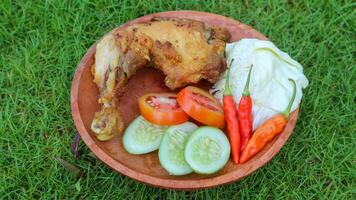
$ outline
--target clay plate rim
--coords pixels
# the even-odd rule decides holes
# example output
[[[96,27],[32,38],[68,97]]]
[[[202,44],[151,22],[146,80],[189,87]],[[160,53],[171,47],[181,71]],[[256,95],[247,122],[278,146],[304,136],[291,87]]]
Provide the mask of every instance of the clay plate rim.
[[[97,145],[95,143],[90,133],[86,129],[84,125],[79,111],[78,96],[80,81],[83,71],[87,63],[95,53],[96,44],[94,44],[88,50],[80,62],[78,66],[72,82],[71,95],[71,107],[73,119],[76,127],[82,139],[96,156],[107,165],[114,170],[124,175],[141,182],[157,187],[162,188],[182,190],[192,190],[212,187],[229,183],[239,180],[255,171],[271,160],[286,142],[294,129],[298,116],[299,108],[294,111],[290,116],[288,123],[283,131],[271,147],[257,160],[251,160],[242,165],[243,169],[243,173],[235,170],[225,174],[207,179],[191,180],[176,180],[174,176],[170,179],[165,179],[152,176],[141,173],[129,168],[112,158]],[[208,18],[212,19],[219,18],[225,22],[246,31],[252,31],[258,38],[268,40],[265,36],[248,26],[228,17],[210,13],[194,11],[167,11],[169,12],[164,12],[147,15],[128,22],[116,28],[125,27],[135,23],[140,23],[148,20],[156,16],[162,16],[198,19]],[[232,38],[233,42],[236,39]]]

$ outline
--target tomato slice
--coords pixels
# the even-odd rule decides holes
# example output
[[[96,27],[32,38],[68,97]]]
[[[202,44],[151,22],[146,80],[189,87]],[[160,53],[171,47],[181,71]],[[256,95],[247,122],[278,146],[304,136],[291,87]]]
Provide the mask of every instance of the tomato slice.
[[[146,120],[154,124],[161,125],[174,125],[182,123],[188,121],[189,117],[180,107],[177,102],[176,98],[176,94],[170,93],[149,93],[144,95],[139,98],[139,106],[141,114]]]
[[[177,95],[177,102],[181,107],[189,116],[198,121],[204,124],[220,128],[224,128],[225,123],[224,112],[220,104],[217,99],[207,92],[199,88],[191,86],[189,86],[181,90]]]

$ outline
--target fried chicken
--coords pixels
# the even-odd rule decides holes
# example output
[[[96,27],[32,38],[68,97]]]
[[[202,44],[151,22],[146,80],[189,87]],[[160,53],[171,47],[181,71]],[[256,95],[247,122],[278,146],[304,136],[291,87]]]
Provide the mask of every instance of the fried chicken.
[[[100,97],[99,101],[102,105],[102,110],[96,113],[92,125],[92,129],[100,140],[107,140],[123,130],[124,126],[117,108],[117,100],[116,96],[120,94],[121,90],[129,78],[136,73],[137,70],[145,66],[150,66],[159,69],[166,75],[165,84],[172,90],[186,85],[196,83],[201,79],[205,79],[213,83],[217,80],[219,76],[226,68],[224,49],[226,43],[230,37],[229,33],[226,29],[215,27],[206,27],[204,23],[197,21],[187,19],[171,18],[154,18],[149,22],[132,25],[123,29],[115,30],[109,33],[97,44],[95,58],[95,63],[92,68],[92,72],[94,76],[94,81],[98,86],[100,93]]]
[[[153,47],[151,50],[152,66],[161,70],[166,76],[165,83],[169,88],[174,89],[191,83],[195,83],[202,79],[206,79],[211,82],[215,82],[220,74],[225,68],[224,49],[228,33],[217,35],[218,29],[205,28],[205,25],[201,22],[186,19],[168,18],[156,18],[152,22],[134,25],[128,28],[129,31],[142,34],[147,36],[153,41]]]

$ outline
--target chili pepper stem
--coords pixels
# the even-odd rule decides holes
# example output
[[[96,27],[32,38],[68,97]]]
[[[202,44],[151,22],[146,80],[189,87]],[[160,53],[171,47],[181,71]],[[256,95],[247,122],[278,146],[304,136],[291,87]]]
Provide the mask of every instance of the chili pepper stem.
[[[233,58],[230,63],[229,67],[227,71],[226,79],[225,84],[224,91],[223,95],[226,96],[231,96],[232,94],[229,84],[230,84],[230,73],[232,64],[234,60]]]
[[[249,86],[251,73],[252,69],[252,65],[253,67],[252,63],[251,66],[249,70],[248,76],[245,84],[245,87],[242,94],[244,96],[250,96]]]
[[[291,109],[292,106],[296,96],[296,84],[294,80],[292,79],[287,79],[292,82],[293,86],[293,92],[292,97],[287,107],[282,113],[286,118],[287,119],[288,119]]]

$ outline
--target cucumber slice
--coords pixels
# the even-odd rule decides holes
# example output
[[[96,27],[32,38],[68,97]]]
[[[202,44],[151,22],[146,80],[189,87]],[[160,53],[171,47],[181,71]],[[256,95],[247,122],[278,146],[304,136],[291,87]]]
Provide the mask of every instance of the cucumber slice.
[[[214,173],[223,168],[229,159],[230,153],[230,145],[228,140],[224,133],[219,129],[211,127],[205,126],[206,127],[201,127],[195,130],[189,138],[186,145],[185,150],[185,160],[196,173],[205,174],[210,174]]]
[[[186,163],[184,155],[184,148],[187,141],[189,137],[194,130],[199,127],[193,123],[189,122],[186,122],[181,124],[173,126],[167,129],[162,139],[159,149],[158,153],[160,162],[163,168],[167,170],[171,175],[185,175],[190,173],[193,171],[190,166]]]
[[[163,126],[155,125],[147,121],[141,116],[139,116],[128,126],[124,134],[123,139],[123,145],[126,151],[132,154],[143,154],[151,152],[158,149],[160,142],[165,131],[169,127]]]

